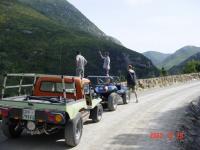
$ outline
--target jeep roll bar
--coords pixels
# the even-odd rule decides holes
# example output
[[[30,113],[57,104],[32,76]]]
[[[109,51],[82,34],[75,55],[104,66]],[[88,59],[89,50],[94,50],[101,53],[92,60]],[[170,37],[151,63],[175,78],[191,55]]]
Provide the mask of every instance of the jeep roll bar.
[[[39,74],[22,73],[18,73],[20,74],[5,74],[4,76],[3,85],[1,93],[1,99],[3,99],[4,98],[5,90],[8,89],[18,88],[18,95],[21,95],[21,89],[24,87],[32,87],[32,91],[34,90],[34,86],[36,82],[36,79],[39,77],[57,77],[61,78],[62,82],[63,90],[63,95],[66,100],[66,94],[64,78],[67,77],[72,78],[72,79],[74,83],[74,76],[57,75],[53,75]],[[20,77],[20,80],[18,85],[9,86],[5,85],[7,84],[8,77]],[[31,84],[27,84],[23,85],[23,79],[26,77],[33,78],[33,83]]]

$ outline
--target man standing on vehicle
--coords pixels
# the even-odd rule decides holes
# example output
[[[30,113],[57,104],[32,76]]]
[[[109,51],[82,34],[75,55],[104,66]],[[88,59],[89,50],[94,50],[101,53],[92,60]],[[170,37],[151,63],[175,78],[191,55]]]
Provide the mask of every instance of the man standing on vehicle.
[[[105,69],[106,76],[109,76],[110,66],[110,61],[109,52],[105,52],[105,56],[102,55],[101,51],[99,51],[100,57],[104,60],[103,67],[104,71]]]
[[[136,90],[136,81],[137,83],[136,78],[136,74],[134,70],[132,65],[130,65],[128,66],[127,79],[127,85],[130,91],[132,91],[135,95],[136,99],[136,103],[138,103],[138,100]]]
[[[77,51],[76,62],[76,76],[83,77],[84,77],[84,70],[86,63],[87,65],[87,60],[82,56],[80,51]]]

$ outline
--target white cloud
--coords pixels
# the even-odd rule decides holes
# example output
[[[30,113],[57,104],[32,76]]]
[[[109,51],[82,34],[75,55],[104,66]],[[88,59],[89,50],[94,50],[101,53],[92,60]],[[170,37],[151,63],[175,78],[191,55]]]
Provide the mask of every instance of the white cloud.
[[[125,3],[126,1],[129,5],[134,6],[143,5],[152,3],[154,0],[125,0]]]

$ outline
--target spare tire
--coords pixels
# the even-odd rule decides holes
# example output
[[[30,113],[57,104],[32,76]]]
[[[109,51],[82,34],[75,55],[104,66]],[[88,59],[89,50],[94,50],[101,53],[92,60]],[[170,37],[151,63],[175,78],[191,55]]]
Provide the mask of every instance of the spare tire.
[[[83,122],[81,117],[81,113],[78,113],[76,117],[74,119],[67,121],[66,125],[65,126],[65,143],[70,146],[73,147],[78,145],[80,141],[82,136],[83,126]]]
[[[108,109],[111,111],[115,111],[117,109],[118,101],[122,98],[116,93],[111,93],[108,97]]]

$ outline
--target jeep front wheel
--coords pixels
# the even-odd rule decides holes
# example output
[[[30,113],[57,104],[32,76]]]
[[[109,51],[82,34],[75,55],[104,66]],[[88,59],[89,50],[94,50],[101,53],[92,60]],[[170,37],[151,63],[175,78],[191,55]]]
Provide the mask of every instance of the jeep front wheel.
[[[2,121],[2,130],[4,135],[9,138],[16,138],[20,136],[23,130],[23,129],[20,125],[19,123],[15,123],[10,121],[9,119],[5,118],[3,118]]]
[[[90,117],[93,121],[94,122],[99,122],[102,118],[103,110],[103,106],[100,104],[97,105],[97,106],[90,111]]]
[[[117,109],[118,102],[120,97],[117,93],[111,93],[108,97],[108,109],[111,111],[113,111]]]
[[[81,116],[81,115],[79,112],[76,117],[73,119],[68,121],[65,126],[65,140],[66,144],[72,147],[77,146],[79,143],[81,139],[83,127],[83,122]]]

